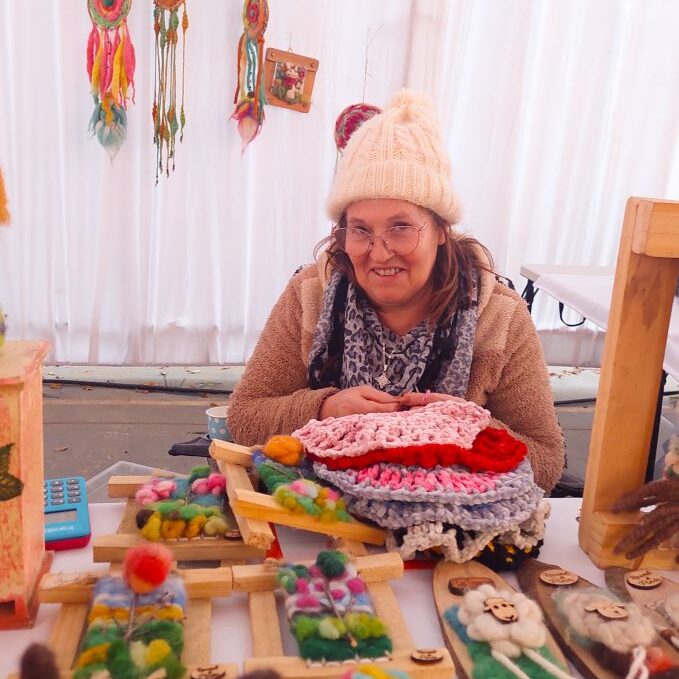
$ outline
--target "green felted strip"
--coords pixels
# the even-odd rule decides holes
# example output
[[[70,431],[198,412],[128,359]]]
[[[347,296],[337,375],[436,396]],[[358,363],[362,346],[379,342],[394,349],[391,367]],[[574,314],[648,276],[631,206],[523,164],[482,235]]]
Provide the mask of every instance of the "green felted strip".
[[[183,627],[181,623],[169,620],[153,620],[140,625],[135,631],[132,638],[133,640],[140,641],[148,645],[153,639],[163,639],[167,641],[172,651],[176,656],[181,657],[184,647]]]
[[[377,658],[389,654],[393,649],[391,640],[387,637],[372,638],[358,641],[356,647],[352,647],[346,637],[335,640],[329,640],[314,636],[299,642],[300,656],[305,659],[316,660],[347,660],[357,656],[361,658]]]

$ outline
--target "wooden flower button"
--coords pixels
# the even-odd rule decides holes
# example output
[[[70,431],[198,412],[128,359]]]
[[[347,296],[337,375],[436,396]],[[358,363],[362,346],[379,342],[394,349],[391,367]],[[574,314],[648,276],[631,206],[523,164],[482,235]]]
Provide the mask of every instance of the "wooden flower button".
[[[596,612],[604,621],[626,619],[628,615],[625,605],[608,599],[600,599],[590,603],[585,606],[585,611],[590,612]]]
[[[441,662],[445,656],[441,650],[432,648],[415,649],[411,654],[411,659],[415,662],[421,664],[433,664]]]
[[[544,583],[553,586],[566,586],[574,584],[579,580],[579,576],[576,574],[564,569],[550,569],[541,572],[539,575],[540,580]]]
[[[663,577],[646,569],[631,571],[625,576],[626,583],[633,588],[642,589],[654,589],[660,586],[663,581]]]
[[[196,667],[190,674],[190,679],[223,679],[226,675],[226,671],[222,669],[220,665],[212,665],[208,666]]]
[[[448,588],[451,593],[459,596],[463,595],[467,592],[476,589],[484,584],[488,584],[492,585],[493,581],[489,578],[483,577],[454,577],[449,579]]]
[[[514,605],[502,597],[491,597],[484,600],[484,611],[489,613],[497,620],[502,623],[506,624],[518,621],[518,613]]]

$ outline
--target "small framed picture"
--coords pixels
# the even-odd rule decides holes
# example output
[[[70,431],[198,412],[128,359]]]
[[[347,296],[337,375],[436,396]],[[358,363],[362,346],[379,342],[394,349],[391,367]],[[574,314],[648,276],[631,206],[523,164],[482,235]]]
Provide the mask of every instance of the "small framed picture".
[[[316,74],[319,64],[318,60],[286,51],[269,48],[266,53],[265,62],[265,82],[266,100],[269,105],[278,106],[301,112],[306,112],[310,110],[312,92]]]

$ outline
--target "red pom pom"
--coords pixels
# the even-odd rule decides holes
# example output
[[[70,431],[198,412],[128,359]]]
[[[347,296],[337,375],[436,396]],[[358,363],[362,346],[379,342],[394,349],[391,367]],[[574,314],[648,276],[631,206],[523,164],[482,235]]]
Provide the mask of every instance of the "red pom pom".
[[[146,544],[127,550],[123,564],[123,578],[128,585],[135,593],[142,594],[148,593],[160,586],[166,579],[171,569],[173,560],[171,552],[164,546],[157,544]]]

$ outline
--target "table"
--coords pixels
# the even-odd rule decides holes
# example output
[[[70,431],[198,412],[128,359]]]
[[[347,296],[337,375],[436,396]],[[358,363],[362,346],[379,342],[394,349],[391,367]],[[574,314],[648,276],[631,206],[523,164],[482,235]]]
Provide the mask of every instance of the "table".
[[[602,585],[604,581],[602,572],[594,566],[578,546],[576,517],[581,503],[579,498],[550,499],[552,510],[540,559],[573,570],[592,582]],[[431,584],[432,570],[407,570],[403,578],[391,582],[416,644],[421,647],[444,645],[435,609]],[[251,653],[247,597],[244,593],[236,593],[227,598],[213,600],[212,661],[242,663]],[[35,641],[46,642],[57,615],[58,605],[43,605],[40,609],[35,627],[28,630],[0,631],[0,679],[17,670],[20,656],[29,643]],[[278,527],[279,537],[286,558],[293,561],[314,558],[317,552],[326,547],[325,538],[315,534]],[[83,549],[57,553],[51,572],[76,572],[86,570],[105,572],[106,564],[93,564],[91,546]],[[125,505],[118,503],[90,504],[93,535],[115,533]],[[294,640],[289,636],[285,641],[286,652],[292,654],[294,650]],[[511,573],[506,578],[515,585],[516,581]]]
[[[598,266],[544,265],[527,264],[521,267],[521,275],[527,278],[527,284],[522,294],[530,311],[536,292],[541,290],[558,301],[561,315],[564,305],[574,310],[603,330],[607,328],[609,312],[615,274],[614,268]],[[665,352],[663,371],[660,380],[653,431],[649,448],[646,476],[647,481],[652,479],[656,453],[665,385],[668,374],[677,379],[679,378],[679,301],[675,296]]]

